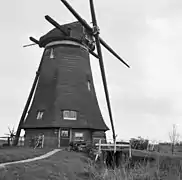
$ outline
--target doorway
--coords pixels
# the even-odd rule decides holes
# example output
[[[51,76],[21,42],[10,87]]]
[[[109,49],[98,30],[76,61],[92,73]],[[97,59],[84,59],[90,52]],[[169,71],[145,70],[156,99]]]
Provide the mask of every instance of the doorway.
[[[60,146],[69,146],[70,140],[70,129],[68,128],[61,128],[60,131]]]

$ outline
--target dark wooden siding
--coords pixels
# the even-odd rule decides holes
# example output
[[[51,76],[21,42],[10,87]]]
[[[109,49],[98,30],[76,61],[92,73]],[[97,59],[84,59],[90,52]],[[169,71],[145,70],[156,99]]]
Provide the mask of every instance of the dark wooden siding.
[[[39,80],[35,94],[30,110],[23,126],[25,128],[35,128],[39,127],[43,128],[48,127],[59,127],[80,128],[100,130],[109,130],[105,123],[102,116],[98,103],[93,83],[91,86],[91,91],[88,90],[87,81],[88,74],[92,83],[93,82],[90,64],[89,59],[89,55],[87,51],[79,47],[73,47],[57,46],[54,51],[55,53],[55,59],[50,59],[46,54],[44,58]],[[78,120],[74,121],[67,121],[62,119],[60,111],[65,109],[70,110],[74,110],[78,111]],[[36,117],[37,111],[42,109],[46,109],[42,120],[37,120]]]
[[[42,134],[44,135],[44,147],[52,147],[57,148],[58,146],[58,133],[55,133],[55,129],[29,129],[25,130],[25,146],[29,146],[29,142],[31,138],[39,135]]]

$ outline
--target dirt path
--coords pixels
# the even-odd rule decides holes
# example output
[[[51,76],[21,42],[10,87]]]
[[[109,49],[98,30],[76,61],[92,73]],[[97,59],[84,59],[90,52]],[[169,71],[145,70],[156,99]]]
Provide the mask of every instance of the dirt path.
[[[54,150],[49,152],[45,154],[38,157],[28,159],[24,160],[16,161],[12,162],[2,163],[0,164],[0,168],[2,168],[8,165],[17,164],[21,163],[25,163],[39,160],[47,158],[60,151],[62,150],[60,149],[56,149]]]

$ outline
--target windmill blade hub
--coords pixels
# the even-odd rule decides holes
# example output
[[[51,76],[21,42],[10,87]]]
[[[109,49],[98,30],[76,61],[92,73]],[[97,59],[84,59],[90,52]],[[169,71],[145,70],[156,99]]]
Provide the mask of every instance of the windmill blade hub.
[[[100,34],[100,30],[98,26],[93,26],[93,27],[92,31],[93,35]]]

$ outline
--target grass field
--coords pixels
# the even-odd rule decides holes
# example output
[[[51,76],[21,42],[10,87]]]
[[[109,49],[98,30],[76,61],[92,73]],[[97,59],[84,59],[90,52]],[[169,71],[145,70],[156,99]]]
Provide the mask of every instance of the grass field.
[[[5,148],[0,148],[0,163],[9,162],[15,161],[22,160],[35,157],[42,155],[52,150],[52,149],[48,148],[50,149],[35,149],[35,150],[30,148],[18,147],[5,147],[7,148],[3,147]]]
[[[50,157],[46,159],[43,159],[38,161],[22,164],[18,164],[9,166],[4,168],[5,169],[0,169],[0,180],[12,180],[16,179],[27,180],[49,180],[47,179],[54,180],[80,180],[88,177],[86,171],[87,173],[87,168],[88,164],[87,159],[84,155],[80,153],[61,151]]]
[[[132,153],[132,159],[136,159],[135,160],[134,166],[131,166],[131,164],[127,162],[120,167],[113,170],[110,170],[105,167],[103,167],[100,169],[96,166],[91,165],[89,171],[92,175],[92,180],[182,180],[182,156],[178,156],[165,153],[150,152],[137,150],[133,150]],[[153,157],[154,160],[149,162],[145,161],[145,164],[144,161],[137,162],[136,160],[144,159],[144,157]]]
[[[143,150],[144,151],[138,150],[132,150],[132,155],[140,157],[148,157],[146,156],[155,158],[159,157],[164,158],[169,158],[178,159],[182,160],[182,153],[180,152],[177,153],[172,155],[172,153],[154,152],[156,151],[152,152],[151,152]]]
[[[0,180],[12,180],[16,179],[23,180],[85,180],[83,179],[92,180],[147,180],[151,179],[158,180],[160,176],[160,178],[166,180],[182,180],[182,174],[178,172],[180,172],[181,164],[180,160],[182,157],[180,156],[173,156],[169,154],[151,153],[134,150],[133,155],[138,157],[149,156],[153,156],[155,159],[155,163],[151,163],[144,166],[142,165],[138,165],[131,169],[124,167],[113,170],[108,170],[103,166],[99,166],[95,164],[90,160],[85,155],[81,153],[62,151],[58,152],[52,156],[48,158],[37,161],[21,164],[16,164],[5,167],[0,170]],[[32,156],[33,153],[35,157],[47,151],[45,150],[38,150],[34,151],[33,149],[27,149],[23,156]],[[13,149],[17,157],[21,154],[19,151],[21,149]],[[21,152],[23,153],[23,147]]]

